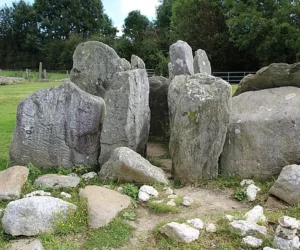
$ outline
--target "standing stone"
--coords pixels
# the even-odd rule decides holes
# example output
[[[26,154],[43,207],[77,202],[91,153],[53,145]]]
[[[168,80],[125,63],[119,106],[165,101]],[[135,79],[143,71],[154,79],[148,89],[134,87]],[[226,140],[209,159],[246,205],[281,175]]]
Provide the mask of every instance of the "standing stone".
[[[70,78],[72,82],[73,82],[83,90],[89,93],[97,96],[104,97],[106,92],[110,87],[111,81],[110,81],[114,74],[117,72],[123,71],[124,60],[122,60],[112,48],[107,45],[100,42],[94,41],[87,41],[89,42],[82,43],[78,45],[73,55],[73,67],[70,74]]]
[[[121,59],[121,64],[124,71],[130,70],[131,69],[131,65],[130,62],[129,62],[124,58]]]
[[[127,147],[144,156],[148,139],[150,120],[149,97],[149,83],[146,70],[137,69],[124,72],[119,72],[114,75],[110,89],[106,94],[105,100],[107,107],[107,115],[103,125],[103,131],[101,137],[101,154],[98,162],[102,165],[108,160],[113,150],[118,147]]]
[[[26,182],[29,174],[29,172],[28,168],[21,166],[14,166],[0,172],[0,200],[11,200],[20,198],[21,192],[21,190],[23,186]]]
[[[12,142],[10,148],[10,160],[12,165],[26,165],[31,163],[40,168],[48,168],[60,166],[64,168],[68,168],[81,165],[88,165],[93,166],[98,165],[98,159],[100,152],[100,137],[101,129],[105,113],[105,105],[103,100],[99,97],[93,96],[83,91],[67,79],[61,86],[40,90],[34,93],[21,102],[18,106],[17,121]]]
[[[277,197],[291,205],[295,205],[299,203],[300,203],[300,165],[290,165],[283,168],[278,178],[274,184],[269,191],[269,193]]]
[[[193,58],[192,48],[185,42],[180,40],[170,46],[170,50],[169,52],[172,65],[172,69],[173,73],[175,76],[180,75],[193,75],[194,73]]]
[[[43,80],[42,79],[42,62],[40,62],[39,65],[39,81]]]
[[[129,207],[131,201],[129,197],[120,193],[103,187],[95,186],[87,186],[80,192],[80,196],[87,199],[88,215],[88,223],[90,227],[95,229],[104,226],[108,225],[117,215],[121,211]]]
[[[151,112],[150,127],[150,135],[157,136],[165,136],[169,131],[169,119],[168,96],[168,91],[170,80],[161,76],[153,76],[149,78],[150,89],[149,100],[149,104]]]
[[[4,215],[2,219],[2,225],[5,232],[13,236],[25,235],[26,236],[32,236],[40,234],[40,233],[53,232],[55,228],[55,224],[66,219],[68,213],[74,213],[77,208],[76,206],[72,204],[56,198],[50,197],[32,197],[30,198],[25,198],[18,200],[10,202],[7,206],[5,210]]]
[[[131,58],[131,69],[146,69],[146,67],[144,61],[139,57],[135,55],[132,55]]]
[[[292,87],[282,87],[280,88],[267,89],[258,91],[246,92],[233,98],[232,111],[225,144],[220,160],[220,170],[223,175],[232,176],[239,176],[243,178],[256,178],[262,180],[270,179],[279,175],[283,167],[295,163],[300,162],[300,108],[300,88]]]
[[[254,75],[250,74],[243,78],[239,84],[234,96],[240,95],[242,93],[250,91],[255,91],[265,89],[282,87],[291,86],[300,87],[300,63],[291,64],[279,63],[274,63],[261,69]]]
[[[200,73],[207,73],[205,74],[211,75],[211,67],[210,62],[205,51],[200,49],[195,52],[194,63],[194,72],[195,74]]]
[[[201,74],[190,76],[178,76],[173,79],[169,88],[168,98],[170,117],[170,126],[171,134],[169,147],[171,156],[173,161],[173,170],[175,179],[183,183],[193,183],[205,179],[212,179],[217,177],[218,173],[218,160],[221,153],[225,139],[231,108],[231,86],[226,82],[219,78]]]

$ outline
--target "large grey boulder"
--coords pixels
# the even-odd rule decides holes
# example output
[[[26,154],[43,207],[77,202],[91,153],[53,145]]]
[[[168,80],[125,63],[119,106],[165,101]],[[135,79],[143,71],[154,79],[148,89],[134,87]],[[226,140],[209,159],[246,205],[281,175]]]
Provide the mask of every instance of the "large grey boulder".
[[[168,96],[168,91],[170,80],[161,76],[153,76],[149,78],[150,89],[149,98],[149,105],[151,113],[150,126],[150,135],[159,136],[165,136],[169,131],[169,119]]]
[[[300,63],[291,64],[279,63],[274,63],[261,69],[254,75],[249,75],[243,78],[238,86],[234,96],[240,95],[242,93],[249,91],[255,91],[265,89],[281,87],[287,86],[291,86],[300,87]]]
[[[25,183],[26,183],[29,173],[29,172],[28,168],[21,166],[14,166],[0,172],[0,200],[10,200],[17,199],[20,197],[22,188]]]
[[[300,203],[300,165],[288,165],[290,166],[285,166],[282,170],[278,178],[274,184],[269,191],[269,193],[277,197],[291,205],[295,205],[299,203]]]
[[[193,75],[194,73],[193,58],[192,48],[185,42],[180,40],[170,46],[170,50],[169,50],[172,67],[172,69],[174,76],[181,75]]]
[[[199,49],[195,52],[194,63],[194,72],[195,74],[200,73],[205,73],[209,75],[211,75],[211,67],[210,62],[205,51],[200,49]]]
[[[35,180],[34,185],[37,187],[41,187],[42,189],[49,188],[57,189],[58,188],[73,188],[77,186],[80,182],[81,179],[79,177],[75,176],[70,176],[54,174],[48,174],[40,176]]]
[[[80,165],[98,165],[98,159],[100,152],[100,138],[101,130],[105,114],[105,105],[103,99],[86,93],[68,80],[59,86],[41,90],[34,93],[21,102],[18,106],[16,127],[10,149],[10,160],[12,165],[26,165],[31,163],[40,168],[62,167],[67,168]]]
[[[32,197],[30,198],[25,198],[18,200],[10,202],[7,206],[5,210],[4,215],[2,219],[2,226],[5,232],[13,236],[25,235],[26,236],[32,236],[40,234],[40,233],[53,232],[54,229],[57,223],[66,219],[68,213],[72,213],[78,208],[72,204],[56,198],[50,197]]]
[[[137,183],[151,184],[152,183],[158,183],[169,184],[168,180],[162,169],[154,166],[148,161],[138,154],[132,150],[128,148],[124,147],[119,147],[114,150],[109,160],[102,167],[99,173],[100,180],[101,179],[116,180],[129,182],[133,181]]]
[[[129,207],[131,201],[129,197],[120,193],[103,187],[95,186],[86,186],[80,193],[80,197],[87,199],[88,217],[88,223],[90,227],[96,229],[107,225],[117,216],[119,212]]]
[[[146,67],[144,61],[139,57],[135,55],[132,55],[131,58],[131,69],[146,69]]]
[[[243,178],[255,178],[263,180],[278,176],[281,172],[282,168],[290,164],[300,163],[300,123],[300,112],[299,108],[300,102],[300,89],[295,87],[282,87],[251,92],[247,92],[233,98],[232,112],[226,140],[220,160],[220,170],[223,175],[232,176],[239,176]]]
[[[170,116],[170,128],[171,134],[169,147],[171,156],[173,161],[173,170],[175,179],[185,183],[193,183],[205,179],[212,179],[217,177],[218,173],[218,160],[221,153],[225,140],[231,107],[231,86],[226,82],[219,78],[202,74],[197,74],[192,76],[178,76],[174,78],[169,87],[168,99]]]
[[[70,74],[70,78],[72,82],[73,82],[83,90],[89,93],[97,96],[104,97],[106,92],[109,88],[111,83],[111,79],[116,72],[119,72],[127,69],[127,63],[122,59],[118,56],[114,49],[103,43],[95,41],[90,41],[79,44],[76,48],[73,55],[73,67]]]
[[[107,91],[105,99],[107,107],[107,115],[103,125],[103,131],[101,135],[101,154],[98,162],[102,165],[108,160],[113,150],[118,147],[128,147],[140,154],[144,156],[149,133],[150,121],[149,96],[149,83],[146,70],[142,69],[137,69],[124,72],[116,73],[112,79],[112,83],[109,90]]]

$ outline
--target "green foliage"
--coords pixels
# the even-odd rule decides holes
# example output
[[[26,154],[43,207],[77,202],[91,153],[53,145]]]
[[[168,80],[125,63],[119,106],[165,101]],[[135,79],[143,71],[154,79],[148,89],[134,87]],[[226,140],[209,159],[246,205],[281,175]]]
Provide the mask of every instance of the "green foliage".
[[[128,183],[122,186],[123,188],[122,192],[127,195],[131,197],[136,200],[138,199],[139,187],[134,184]]]
[[[170,206],[166,204],[162,203],[156,203],[152,201],[148,201],[148,207],[154,212],[159,214],[174,213],[178,213],[180,211],[178,207]]]
[[[41,170],[36,167],[32,164],[31,163],[27,165],[27,167],[29,170],[29,178],[34,178],[38,177],[41,173]]]
[[[234,198],[240,201],[242,201],[247,200],[247,196],[246,187],[240,187],[236,189],[233,195]]]
[[[136,214],[134,210],[127,210],[129,209],[126,210],[121,213],[121,217],[125,220],[127,220],[134,221],[136,218]]]
[[[82,248],[82,249],[86,250],[101,249],[109,249],[119,247],[123,245],[132,235],[133,231],[133,228],[121,219],[116,219],[111,222],[109,226],[104,227],[97,230],[88,232],[87,238]]]

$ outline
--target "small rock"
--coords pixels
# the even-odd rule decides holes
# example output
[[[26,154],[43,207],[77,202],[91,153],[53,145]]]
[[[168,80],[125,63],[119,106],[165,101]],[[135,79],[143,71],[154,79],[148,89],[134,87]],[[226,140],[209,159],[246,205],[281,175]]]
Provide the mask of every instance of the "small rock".
[[[298,225],[298,221],[294,218],[288,216],[284,216],[280,218],[279,217],[278,221],[281,226],[285,228],[296,229],[298,229],[299,223]]]
[[[129,197],[125,195],[119,193],[113,190],[97,186],[87,186],[80,192],[80,196],[87,199],[88,215],[88,223],[91,228],[95,229],[104,226],[108,225],[117,215],[121,211],[129,207],[131,203],[131,201]]]
[[[229,221],[230,222],[234,221],[235,217],[231,215],[225,215],[225,219]]]
[[[275,236],[274,239],[274,246],[280,249],[281,250],[292,250],[299,249],[299,245],[300,245],[299,241],[299,237],[297,236],[295,237],[291,240],[283,239],[277,236]]]
[[[291,240],[296,236],[297,230],[298,229],[295,229],[285,228],[280,225],[278,225],[277,229],[276,227],[275,235],[281,238]]]
[[[22,239],[18,240],[15,240],[11,242],[11,248],[10,246],[9,250],[44,250],[43,246],[40,240],[38,239]]]
[[[263,226],[260,226],[252,222],[241,220],[236,220],[232,222],[231,221],[230,225],[233,229],[237,231],[237,233],[241,235],[242,236],[250,235],[254,235],[257,233],[261,233],[259,234],[266,235],[267,233],[267,228]]]
[[[170,199],[174,199],[178,198],[178,195],[174,194],[170,195],[166,198]]]
[[[253,180],[249,179],[245,179],[241,181],[240,186],[244,186],[247,185],[248,186],[252,184],[256,184],[255,183]]]
[[[212,224],[208,224],[206,228],[206,232],[213,233],[217,231],[216,226],[215,225],[211,223]]]
[[[140,191],[142,191],[152,196],[157,197],[158,195],[158,191],[154,188],[152,186],[144,185],[141,187],[140,186]]]
[[[156,200],[154,201],[153,202],[153,203],[157,204],[161,204],[165,202],[162,200]]]
[[[62,192],[59,194],[63,197],[67,198],[71,198],[73,197],[69,194],[64,192]]]
[[[247,188],[246,192],[247,194],[248,201],[254,201],[256,198],[257,191],[258,193],[261,189],[255,185],[254,184],[250,184]]]
[[[21,190],[23,186],[27,180],[29,172],[28,168],[21,166],[14,166],[0,172],[0,200],[11,200],[20,198],[21,192]]]
[[[55,188],[53,189],[62,188],[71,188],[75,187],[80,183],[80,179],[79,177],[63,175],[53,174],[47,174],[39,177],[35,180],[34,184],[36,187],[49,188]]]
[[[122,187],[117,187],[117,189],[116,190],[121,193],[123,192],[124,188]]]
[[[187,220],[186,222],[191,225],[195,228],[200,230],[204,228],[204,223],[200,220],[202,219],[196,218],[195,219]]]
[[[82,174],[82,179],[87,180],[92,179],[98,176],[97,173],[93,172],[89,172],[87,173],[83,175]]]
[[[182,205],[189,207],[193,204],[194,200],[191,198],[187,196],[186,195],[183,199]]]
[[[174,199],[172,199],[166,203],[168,204],[166,205],[174,207],[176,206],[175,200],[174,202]]]
[[[176,241],[180,242],[189,243],[199,238],[199,231],[185,224],[180,224],[175,222],[171,222],[163,226],[159,229],[161,233],[165,234],[166,235]]]
[[[248,237],[244,237],[242,240],[242,242],[251,247],[257,248],[261,246],[263,242],[263,240],[256,238],[252,236],[246,236]]]
[[[42,190],[36,190],[38,191],[34,191],[28,194],[24,195],[24,198],[27,198],[37,196],[51,196],[51,193],[50,192],[46,192]]]
[[[167,188],[164,188],[166,196],[167,195],[173,195],[174,193],[174,192],[170,187],[165,187]]]
[[[246,221],[249,221],[255,223],[262,222],[266,222],[266,218],[263,213],[263,207],[262,207],[258,205],[259,206],[255,206],[252,210],[248,211],[245,215],[246,219]]]
[[[263,250],[278,250],[280,249],[276,249],[269,247],[264,247]]]
[[[150,195],[142,191],[139,191],[138,196],[139,201],[143,201],[144,202],[148,201],[150,199]]]

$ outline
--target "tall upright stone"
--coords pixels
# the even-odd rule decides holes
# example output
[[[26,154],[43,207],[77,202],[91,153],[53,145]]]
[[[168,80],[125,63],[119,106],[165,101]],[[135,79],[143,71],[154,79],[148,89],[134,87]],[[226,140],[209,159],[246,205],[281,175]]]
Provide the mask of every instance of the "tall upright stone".
[[[180,40],[170,46],[170,57],[174,76],[179,75],[193,75],[194,73],[193,58],[192,48],[185,42]]]
[[[171,83],[169,89],[168,98],[170,118],[170,126],[171,134],[169,148],[173,163],[173,171],[175,179],[185,184],[190,183],[194,183],[203,179],[213,179],[217,177],[218,173],[218,160],[224,146],[231,108],[231,86],[226,82],[219,78],[202,74],[198,74],[191,76],[176,76]]]
[[[106,92],[110,87],[112,78],[115,73],[120,71],[127,70],[127,66],[125,64],[123,59],[118,56],[114,49],[103,43],[95,41],[89,41],[84,43],[79,44],[76,48],[73,55],[73,67],[71,71],[70,76],[71,81],[75,83],[79,87],[83,90],[89,93],[97,96],[104,97]]]
[[[139,57],[135,55],[132,55],[131,58],[131,69],[146,69],[146,67],[144,61]]]
[[[204,50],[199,49],[195,52],[194,63],[194,72],[195,74],[200,73],[204,73],[210,75],[211,75],[211,65],[206,53]]]
[[[149,97],[149,82],[145,68],[116,73],[113,77],[111,87],[107,92],[105,98],[107,109],[107,115],[103,125],[103,132],[101,136],[101,154],[99,160],[100,165],[104,164],[109,158],[112,152],[115,148],[124,146],[129,148],[144,156],[148,139],[150,120]]]
[[[40,168],[49,168],[61,166],[65,168],[69,168],[75,166],[89,165],[91,166],[98,165],[98,159],[100,152],[100,136],[105,113],[105,105],[103,99],[99,97],[93,96],[83,91],[67,79],[65,83],[59,86],[41,90],[34,93],[21,102],[18,106],[16,127],[10,149],[10,163],[13,165],[26,165],[31,163]]]

